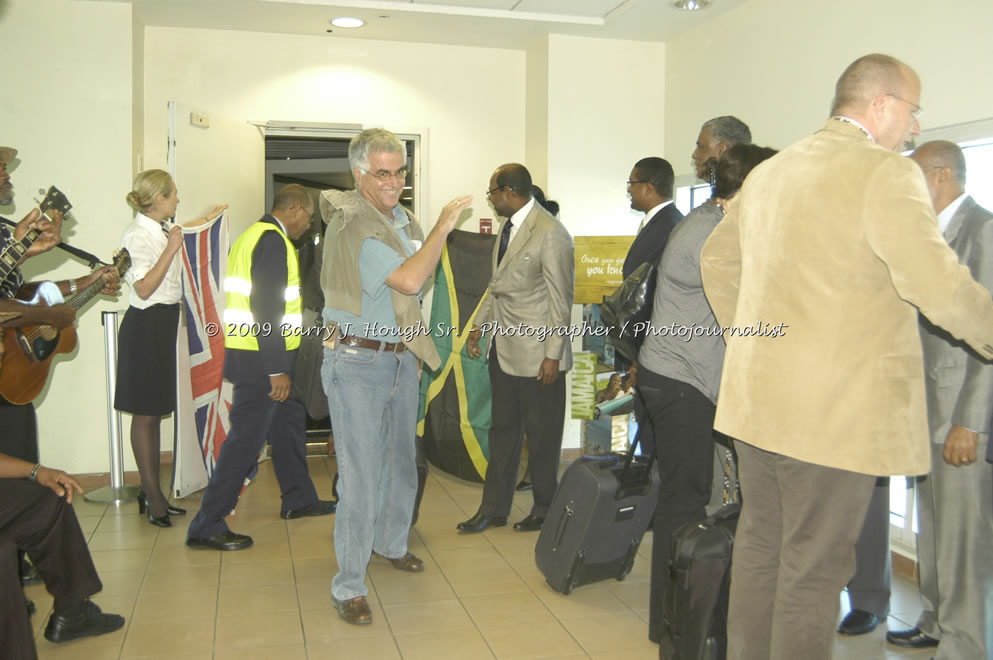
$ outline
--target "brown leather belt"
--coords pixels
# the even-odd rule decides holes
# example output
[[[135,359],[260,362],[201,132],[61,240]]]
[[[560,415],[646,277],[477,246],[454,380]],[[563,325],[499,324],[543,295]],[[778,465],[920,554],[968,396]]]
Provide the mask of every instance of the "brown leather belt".
[[[335,322],[326,323],[326,329],[328,332],[328,338],[322,342],[324,346],[332,350],[338,345],[344,345],[364,348],[372,350],[382,350],[385,352],[404,353],[408,348],[401,342],[383,342],[362,337],[341,334],[339,326]]]
[[[358,347],[374,350],[379,350],[381,349],[385,352],[401,353],[407,350],[406,346],[401,342],[382,342],[361,337],[355,336],[344,336],[339,339],[339,344],[344,345]]]

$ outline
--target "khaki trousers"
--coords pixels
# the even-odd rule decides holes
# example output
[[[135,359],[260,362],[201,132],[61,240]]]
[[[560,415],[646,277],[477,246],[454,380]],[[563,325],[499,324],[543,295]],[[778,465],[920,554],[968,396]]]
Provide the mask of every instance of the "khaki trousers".
[[[855,572],[855,546],[876,480],[873,476],[814,465],[738,442],[739,472],[743,506],[733,549],[728,629],[728,660],[830,660],[839,606],[839,593]]]

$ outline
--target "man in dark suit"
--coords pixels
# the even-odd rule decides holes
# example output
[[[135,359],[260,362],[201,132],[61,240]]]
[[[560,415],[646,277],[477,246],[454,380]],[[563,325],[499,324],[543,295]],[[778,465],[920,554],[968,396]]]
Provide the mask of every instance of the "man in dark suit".
[[[272,212],[248,228],[231,247],[224,287],[226,296],[224,376],[234,384],[233,403],[230,412],[231,428],[203,497],[201,508],[188,529],[187,547],[236,551],[252,546],[252,537],[231,532],[223,519],[235,508],[243,482],[267,439],[271,442],[273,463],[282,496],[281,516],[285,519],[333,514],[335,502],[319,500],[307,470],[305,443],[305,413],[302,403],[292,396],[291,376],[296,362],[302,319],[299,270],[296,252],[289,239],[299,238],[309,226],[315,206],[304,188],[290,183],[275,195]]]
[[[627,187],[632,209],[645,213],[645,218],[623,264],[622,273],[625,279],[641,265],[649,261],[657,263],[672,230],[683,215],[673,204],[674,173],[671,164],[659,157],[648,157],[640,160],[635,164],[630,174]]]
[[[482,502],[476,514],[456,527],[460,532],[481,532],[488,527],[505,525],[512,504],[524,433],[528,435],[534,502],[530,514],[513,526],[519,532],[540,530],[556,487],[565,413],[565,374],[573,365],[568,333],[556,332],[569,327],[574,291],[574,245],[565,226],[533,200],[531,175],[522,164],[507,164],[497,168],[491,178],[487,195],[496,213],[506,218],[493,254],[492,278],[476,318],[481,329],[471,332],[466,349],[471,358],[483,355],[478,343],[482,332],[490,335],[489,368],[492,397],[492,422],[489,438],[490,457],[486,472]]]
[[[931,473],[920,482],[917,494],[919,529],[917,544],[923,612],[911,630],[887,632],[887,641],[898,646],[917,648],[937,645],[935,660],[987,659],[993,656],[993,604],[989,598],[993,590],[993,468],[983,460],[988,448],[993,415],[993,365],[923,318],[921,326],[929,430],[931,437]],[[993,291],[993,215],[965,193],[966,165],[962,150],[953,142],[935,141],[922,144],[911,156],[923,170],[941,231],[960,261],[980,284]]]

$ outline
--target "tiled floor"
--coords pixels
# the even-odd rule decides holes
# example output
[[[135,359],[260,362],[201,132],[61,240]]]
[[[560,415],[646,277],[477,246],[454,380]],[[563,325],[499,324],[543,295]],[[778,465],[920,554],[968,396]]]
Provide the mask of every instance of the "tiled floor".
[[[74,504],[105,589],[93,599],[106,611],[124,614],[128,624],[115,634],[55,646],[40,637],[52,604],[42,586],[27,589],[40,611],[34,616],[40,658],[117,659],[131,658],[245,660],[262,659],[291,660],[337,658],[371,659],[580,658],[657,659],[657,646],[647,640],[647,603],[651,534],[645,537],[633,572],[622,582],[610,580],[579,588],[567,597],[552,591],[534,565],[533,545],[538,535],[517,533],[509,526],[466,537],[455,533],[454,525],[476,511],[482,486],[457,480],[433,468],[421,508],[421,518],[411,534],[409,548],[426,562],[424,574],[402,574],[375,557],[368,569],[373,625],[351,626],[342,622],[329,602],[329,582],[337,569],[332,544],[333,517],[281,521],[278,488],[270,463],[264,463],[229,522],[234,531],[253,535],[256,544],[250,550],[227,553],[187,550],[183,544],[189,515],[172,519],[179,524],[163,531],[139,518],[134,502],[122,508],[77,500]],[[849,660],[906,657],[885,645],[882,627],[869,636],[837,640],[834,658]],[[901,629],[913,623],[919,610],[915,585],[896,579],[890,625]],[[322,497],[329,497],[334,459],[310,458],[311,474]],[[530,493],[517,494],[512,521],[523,517],[530,506]],[[193,497],[176,502],[195,513],[200,501]]]

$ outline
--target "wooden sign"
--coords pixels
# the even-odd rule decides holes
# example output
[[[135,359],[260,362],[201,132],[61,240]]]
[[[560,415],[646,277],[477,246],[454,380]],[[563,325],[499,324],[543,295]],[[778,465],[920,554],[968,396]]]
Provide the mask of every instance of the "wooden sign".
[[[574,304],[601,303],[604,296],[613,292],[623,282],[622,267],[627,254],[634,240],[635,236],[578,236],[574,238],[575,250],[575,291]]]

